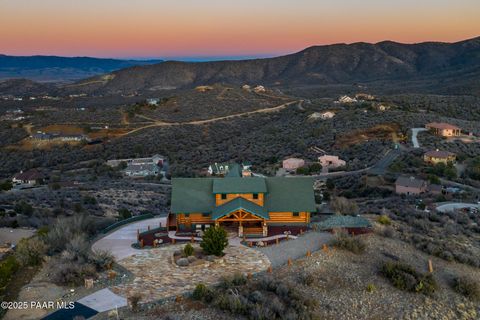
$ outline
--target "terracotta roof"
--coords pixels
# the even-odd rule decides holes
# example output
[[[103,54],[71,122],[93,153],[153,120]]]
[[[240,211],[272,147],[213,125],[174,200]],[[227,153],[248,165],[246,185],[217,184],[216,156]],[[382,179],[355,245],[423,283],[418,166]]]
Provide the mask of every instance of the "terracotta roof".
[[[425,153],[425,156],[429,157],[440,158],[447,158],[453,156],[455,156],[455,154],[451,152],[445,151],[433,150]]]
[[[426,181],[412,177],[402,177],[404,176],[400,177],[396,180],[395,184],[398,185],[406,187],[416,188],[420,188],[425,185],[426,185]]]
[[[446,123],[442,123],[432,122],[434,123],[430,123],[426,124],[426,127],[430,127],[440,129],[446,129],[458,130],[462,129],[458,127],[457,126]]]

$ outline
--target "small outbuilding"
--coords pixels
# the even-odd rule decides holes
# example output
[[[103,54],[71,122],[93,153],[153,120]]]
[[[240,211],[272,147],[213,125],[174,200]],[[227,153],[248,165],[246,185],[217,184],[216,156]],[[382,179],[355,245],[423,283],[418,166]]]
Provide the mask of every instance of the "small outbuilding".
[[[284,160],[283,159],[282,168],[288,171],[294,171],[301,167],[305,166],[305,162],[303,159],[297,158],[289,158]]]

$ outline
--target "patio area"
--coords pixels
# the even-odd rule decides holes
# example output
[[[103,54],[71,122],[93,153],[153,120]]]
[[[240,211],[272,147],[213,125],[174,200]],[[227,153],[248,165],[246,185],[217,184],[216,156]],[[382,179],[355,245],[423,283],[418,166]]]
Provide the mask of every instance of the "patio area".
[[[143,294],[142,303],[178,295],[193,290],[198,283],[203,283],[207,285],[218,283],[223,276],[228,276],[237,272],[244,273],[255,273],[267,270],[271,263],[266,255],[259,251],[242,246],[228,246],[225,250],[225,255],[212,262],[205,261],[202,265],[191,265],[184,267],[180,267],[173,262],[174,252],[183,248],[182,244],[175,244],[146,250],[140,250],[133,255],[118,262],[132,273],[136,278],[131,282],[112,287],[111,291],[126,298],[134,293]]]

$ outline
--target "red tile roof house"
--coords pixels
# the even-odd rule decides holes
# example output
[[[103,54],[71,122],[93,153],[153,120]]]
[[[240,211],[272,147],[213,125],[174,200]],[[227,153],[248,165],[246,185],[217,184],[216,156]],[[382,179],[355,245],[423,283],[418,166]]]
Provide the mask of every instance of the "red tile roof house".
[[[446,123],[438,123],[434,122],[432,123],[427,123],[425,126],[426,129],[428,129],[434,134],[438,136],[448,137],[459,136],[461,135],[461,128],[457,127],[457,126]]]
[[[37,170],[35,169],[31,169],[26,171],[20,171],[22,172],[16,174],[12,179],[12,183],[15,185],[32,185],[32,186],[38,183],[41,183],[45,178],[45,176]]]
[[[419,195],[426,192],[427,190],[427,186],[428,186],[426,181],[412,177],[400,177],[396,180],[395,185],[395,190],[397,194],[415,195]]]

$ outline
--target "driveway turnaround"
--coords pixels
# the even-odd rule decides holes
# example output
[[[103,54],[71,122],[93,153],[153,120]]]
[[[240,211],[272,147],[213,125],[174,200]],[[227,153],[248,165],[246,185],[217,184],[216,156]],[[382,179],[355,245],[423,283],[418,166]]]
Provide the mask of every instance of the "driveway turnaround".
[[[97,251],[110,251],[117,261],[118,261],[135,254],[139,252],[139,250],[132,248],[131,245],[136,242],[137,236],[137,230],[146,231],[150,225],[151,229],[158,227],[161,223],[164,227],[166,224],[166,217],[159,217],[136,222],[123,226],[104,237],[93,244],[92,250]]]
[[[480,204],[466,203],[446,203],[448,204],[443,204],[438,206],[436,209],[438,211],[443,213],[450,212],[451,212],[457,209],[472,208],[478,208],[476,209],[480,210]]]
[[[427,131],[427,129],[425,128],[412,128],[412,143],[414,148],[420,148],[420,146],[418,140],[418,133],[423,131]]]

